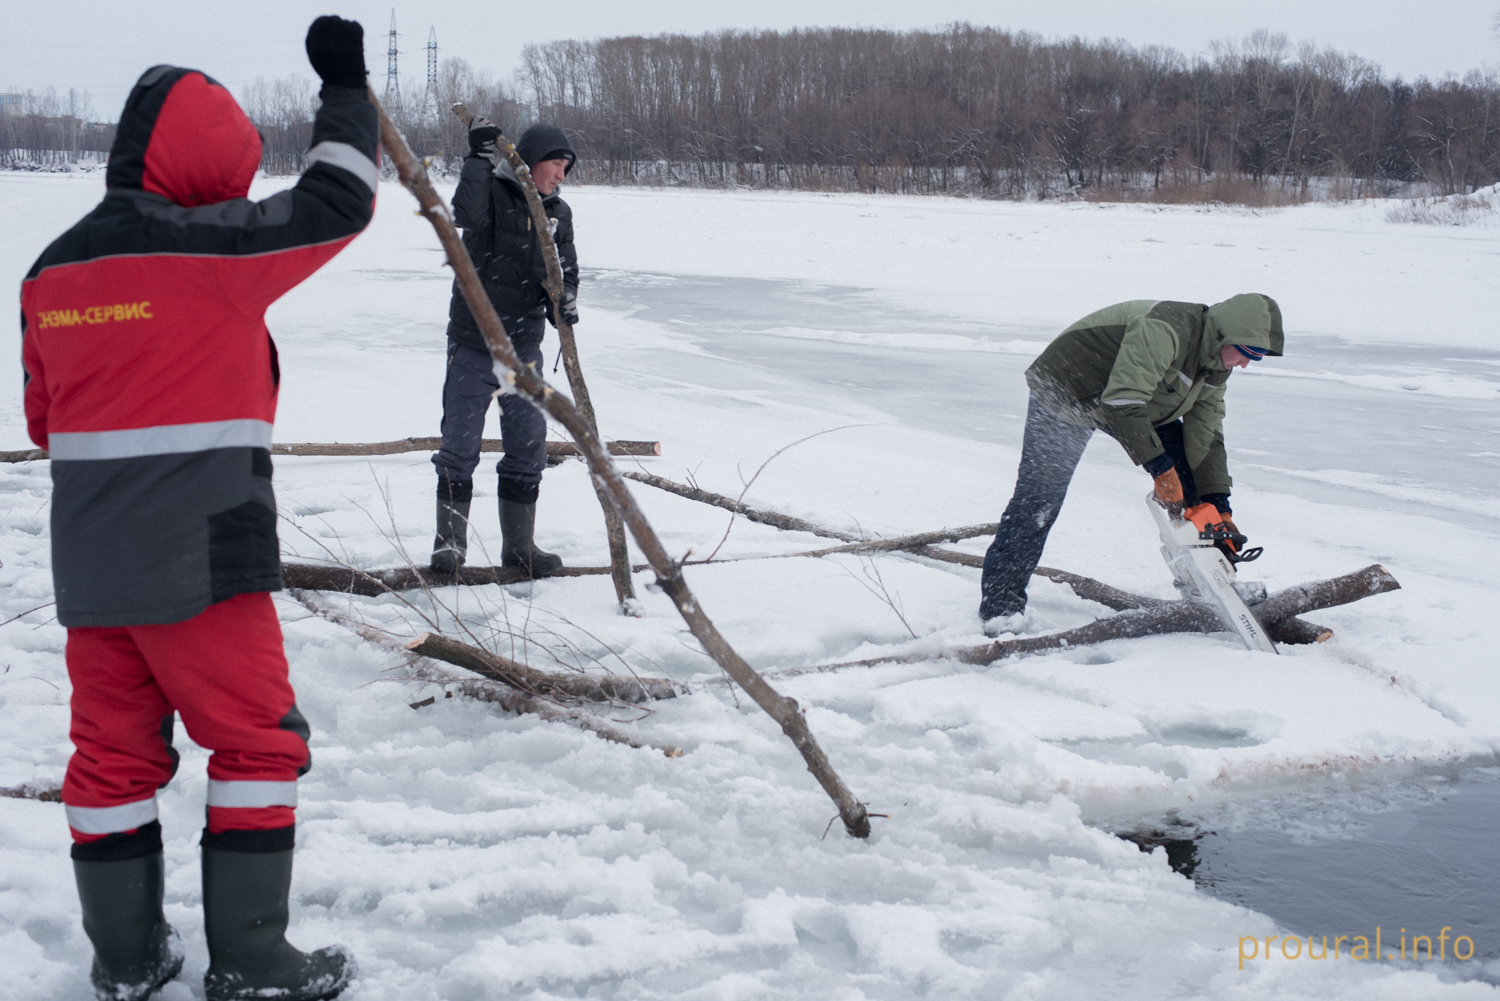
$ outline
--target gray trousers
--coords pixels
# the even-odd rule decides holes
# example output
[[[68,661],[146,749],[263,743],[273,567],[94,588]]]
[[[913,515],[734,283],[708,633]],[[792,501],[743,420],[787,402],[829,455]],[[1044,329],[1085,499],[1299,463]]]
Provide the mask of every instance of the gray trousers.
[[[472,479],[479,462],[485,422],[491,399],[498,399],[501,416],[501,436],[505,452],[497,465],[500,498],[528,505],[536,501],[546,461],[546,420],[541,411],[512,392],[495,398],[493,394],[499,387],[490,355],[449,340],[446,378],[443,391],[442,448],[431,458],[439,477],[439,495],[465,499],[472,493]],[[517,353],[523,364],[535,364],[539,371],[544,367],[540,343],[517,344]]]
[[[1041,557],[1048,534],[1057,517],[1073,475],[1094,429],[1064,423],[1045,409],[1033,396],[1029,401],[1015,491],[1000,520],[998,533],[987,551],[982,572],[980,616],[984,619],[1019,613],[1025,609],[1027,584]]]
[[[1014,494],[1002,515],[996,536],[986,553],[982,572],[980,616],[984,619],[1019,613],[1026,608],[1026,588],[1039,560],[1093,429],[1065,423],[1041,405],[1033,394],[1029,401],[1020,461]],[[1199,498],[1193,471],[1186,458],[1182,420],[1154,427],[1166,453],[1171,457],[1183,487],[1185,501],[1189,507],[1203,500],[1213,500],[1227,510],[1227,495]]]

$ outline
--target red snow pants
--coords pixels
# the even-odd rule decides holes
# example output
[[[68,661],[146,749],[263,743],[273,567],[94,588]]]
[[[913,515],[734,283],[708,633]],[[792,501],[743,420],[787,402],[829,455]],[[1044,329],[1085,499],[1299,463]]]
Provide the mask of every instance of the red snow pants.
[[[178,760],[170,744],[175,710],[193,741],[209,750],[207,808],[208,832],[273,830],[293,826],[297,777],[309,766],[308,727],[294,702],[277,614],[268,592],[244,593],[215,604],[191,619],[170,625],[69,628],[65,658],[73,687],[71,737],[76,749],[68,765],[62,796],[74,841],[83,845],[114,834],[129,833],[157,819],[155,792],[171,779]]]

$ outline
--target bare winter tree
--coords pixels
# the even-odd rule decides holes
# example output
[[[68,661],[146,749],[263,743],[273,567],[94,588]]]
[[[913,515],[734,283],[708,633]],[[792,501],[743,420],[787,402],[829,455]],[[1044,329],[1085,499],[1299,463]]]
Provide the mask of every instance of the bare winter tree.
[[[1487,116],[1499,90],[1490,74],[1474,73],[1457,82],[1387,80],[1366,60],[1305,44],[1294,49],[1284,34],[1262,31],[1214,46],[1206,57],[1190,60],[1169,49],[1115,41],[1057,40],[958,23],[938,32],[823,29],[567,41],[526,48],[519,79],[530,104],[576,137],[582,176],[607,182],[854,189],[1045,197],[1065,190],[1090,196],[1271,201],[1308,197],[1319,187],[1359,193],[1423,181],[1438,193],[1469,190],[1500,179],[1500,149]]]
[[[1058,39],[962,23],[927,32],[829,28],[563,41],[526,47],[514,88],[460,59],[444,59],[439,68],[440,108],[462,102],[514,135],[540,116],[567,130],[581,156],[574,181],[961,194],[988,197],[1086,197],[1269,204],[1320,196],[1388,195],[1414,185],[1436,195],[1470,192],[1500,180],[1500,139],[1494,123],[1500,80],[1491,70],[1440,81],[1392,79],[1361,57],[1290,41],[1270,30],[1215,44],[1201,57],[1115,40]],[[48,159],[70,162],[89,150],[107,150],[113,131],[90,127],[87,94],[27,93],[24,114],[0,114],[0,164]],[[245,106],[267,137],[266,170],[290,173],[302,169],[314,98],[306,80],[292,78],[245,87]],[[390,117],[437,173],[451,172],[466,150],[456,121],[424,104],[425,82],[408,78]]]

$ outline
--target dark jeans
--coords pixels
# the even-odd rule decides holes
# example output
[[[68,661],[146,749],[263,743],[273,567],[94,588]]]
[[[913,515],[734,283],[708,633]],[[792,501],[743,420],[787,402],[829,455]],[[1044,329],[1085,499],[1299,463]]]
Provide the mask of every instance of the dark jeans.
[[[1003,513],[997,534],[986,554],[982,573],[980,615],[982,619],[1018,613],[1026,609],[1026,587],[1041,557],[1048,534],[1057,517],[1072,478],[1093,430],[1064,423],[1031,398],[1029,403],[1014,495]],[[1181,421],[1177,421],[1155,428],[1178,472],[1188,505],[1198,503],[1196,486],[1185,456]]]
[[[489,354],[450,340],[446,377],[443,391],[442,446],[432,459],[439,476],[439,495],[466,499],[472,491],[472,477],[479,463],[485,420],[493,393],[499,386]],[[500,497],[520,503],[535,503],[546,462],[546,420],[541,411],[512,392],[498,397],[504,453],[497,466]],[[540,343],[523,343],[515,345],[520,361],[544,368]]]

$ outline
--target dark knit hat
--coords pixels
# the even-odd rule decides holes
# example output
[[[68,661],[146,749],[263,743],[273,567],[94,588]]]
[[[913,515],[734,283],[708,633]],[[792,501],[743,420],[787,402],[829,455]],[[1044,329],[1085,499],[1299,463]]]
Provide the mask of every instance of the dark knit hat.
[[[529,168],[544,160],[555,159],[567,159],[565,174],[570,172],[576,160],[576,153],[562,131],[554,125],[539,123],[527,128],[516,144],[516,150]]]

